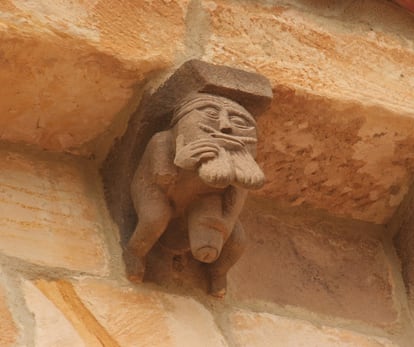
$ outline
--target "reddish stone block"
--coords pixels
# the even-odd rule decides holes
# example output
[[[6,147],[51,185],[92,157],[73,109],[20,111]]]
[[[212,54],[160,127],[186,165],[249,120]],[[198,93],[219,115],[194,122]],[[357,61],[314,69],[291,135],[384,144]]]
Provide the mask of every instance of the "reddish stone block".
[[[398,311],[394,305],[394,287],[389,264],[380,240],[374,235],[381,232],[381,227],[355,221],[336,219],[323,215],[316,215],[302,211],[300,215],[272,207],[269,201],[250,200],[245,207],[242,219],[250,240],[244,255],[229,273],[229,293],[237,299],[244,301],[268,301],[283,305],[290,305],[305,308],[312,311],[328,315],[363,321],[380,326],[385,326],[395,323],[398,317]]]

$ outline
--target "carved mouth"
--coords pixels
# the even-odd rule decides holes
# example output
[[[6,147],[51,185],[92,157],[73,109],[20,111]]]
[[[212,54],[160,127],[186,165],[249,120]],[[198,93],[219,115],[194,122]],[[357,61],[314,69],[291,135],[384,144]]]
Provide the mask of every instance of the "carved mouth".
[[[240,136],[236,136],[223,133],[207,125],[200,123],[199,122],[199,127],[204,131],[210,134],[211,137],[215,139],[222,140],[224,145],[229,144],[239,148],[244,146],[248,144],[253,144],[257,143],[257,139],[253,137]]]

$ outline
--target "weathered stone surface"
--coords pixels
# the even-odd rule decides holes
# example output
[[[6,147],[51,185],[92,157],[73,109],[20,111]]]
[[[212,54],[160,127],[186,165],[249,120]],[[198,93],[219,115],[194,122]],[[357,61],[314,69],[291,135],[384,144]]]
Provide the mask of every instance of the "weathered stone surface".
[[[334,213],[377,223],[387,222],[408,189],[414,164],[411,154],[414,148],[413,123],[413,17],[403,9],[389,2],[369,0],[358,2],[349,0],[322,5],[304,0],[285,0],[283,4],[268,6],[254,2],[202,0],[202,6],[185,0],[114,3],[109,0],[93,1],[7,0],[0,3],[0,37],[1,47],[0,81],[7,86],[0,93],[0,139],[36,144],[49,149],[104,156],[113,138],[121,134],[138,98],[136,86],[160,71],[165,72],[178,61],[197,56],[209,61],[259,72],[271,79],[276,96],[271,110],[258,124],[262,141],[259,145],[259,157],[269,181],[260,194],[274,197],[289,204],[308,204]]]
[[[257,300],[274,302],[280,305],[289,305],[306,308],[310,310],[328,315],[363,321],[381,326],[393,324],[398,318],[398,311],[394,303],[394,285],[389,264],[380,241],[374,234],[379,231],[366,223],[335,220],[325,215],[312,216],[301,210],[301,216],[294,212],[288,212],[271,207],[272,202],[248,201],[241,219],[250,240],[244,255],[229,273],[229,294],[239,300],[255,301]]]
[[[88,309],[94,314],[96,318],[118,342],[122,346],[132,346],[138,342],[143,346],[186,346],[190,347],[203,346],[219,347],[227,345],[215,324],[212,316],[203,306],[192,299],[159,293],[137,292],[130,287],[121,288],[112,283],[93,280],[84,280],[75,286],[77,293]]]
[[[0,334],[0,346],[5,347],[9,347],[14,346],[18,336],[17,328],[8,307],[7,302],[6,304],[5,289],[0,285],[0,325],[1,329]],[[1,275],[1,270],[0,273]]]
[[[412,0],[395,0],[393,1],[405,8],[409,10],[410,11],[414,12],[414,1]]]
[[[330,347],[398,347],[387,339],[369,336],[365,336],[351,331],[323,326],[317,327],[305,321],[286,318],[265,313],[255,313],[244,311],[236,311],[230,315],[230,333],[236,346],[239,347],[303,347],[307,346]]]
[[[23,285],[23,290],[27,307],[33,313],[35,322],[34,343],[36,347],[57,346],[66,347],[81,346],[101,346],[98,340],[93,341],[92,339],[89,340],[90,344],[87,345],[80,334],[76,330],[70,322],[54,304],[34,285],[31,282],[25,281]]]
[[[13,257],[17,257],[36,264],[101,274],[107,273],[107,257],[103,233],[105,228],[111,228],[112,224],[105,209],[101,189],[96,171],[87,161],[79,160],[66,156],[57,156],[12,150],[3,148],[0,152],[0,252]]]
[[[47,149],[87,153],[98,151],[100,146],[79,148],[106,131],[118,113],[126,107],[134,92],[134,85],[143,81],[150,73],[170,66],[173,62],[175,54],[181,50],[184,33],[185,1],[155,1],[139,3],[135,1],[114,2],[109,0],[90,1],[16,0],[5,0],[0,3],[0,83],[5,86],[0,93],[0,139],[35,144]]]
[[[86,346],[138,346],[204,346],[228,346],[215,324],[212,316],[203,306],[192,299],[153,292],[138,292],[132,287],[121,287],[113,282],[88,279],[84,279],[74,285],[69,282],[62,280],[54,281],[38,280],[33,284],[25,284],[30,309],[35,312],[36,318],[47,320],[54,316],[67,325],[62,318],[57,315],[58,310],[71,323],[72,327],[70,338],[74,338],[73,327],[81,338]],[[39,329],[53,323],[46,321]],[[54,308],[47,313],[41,313],[50,307]],[[70,336],[68,327],[66,336]],[[47,338],[54,339],[52,334]]]
[[[413,190],[411,189],[409,196],[402,205],[392,222],[397,224],[391,226],[398,228],[394,240],[394,244],[401,261],[401,265],[402,275],[404,280],[410,307],[413,314],[414,314],[414,231],[414,217],[413,213],[414,203],[414,199]]]
[[[383,223],[389,220],[407,192],[411,181],[411,173],[414,166],[411,154],[414,148],[414,124],[410,118],[399,118],[399,114],[387,112],[377,107],[367,107],[363,111],[360,106],[340,102],[332,103],[318,97],[312,97],[286,90],[280,92],[280,96],[285,99],[272,109],[272,112],[260,119],[258,127],[262,141],[258,147],[258,160],[262,165],[269,182],[258,195],[265,196],[274,196],[289,205],[309,205],[327,210],[336,214],[377,223]],[[311,107],[304,110],[304,103]]]
[[[208,37],[204,58],[225,64],[231,62],[232,66],[260,72],[273,81],[273,85],[289,86],[319,95],[347,100],[357,100],[372,104],[384,105],[393,110],[412,114],[414,103],[411,98],[413,82],[411,78],[413,71],[412,62],[414,51],[411,39],[414,32],[412,16],[390,4],[385,4],[372,0],[365,1],[363,5],[353,4],[350,0],[331,5],[324,11],[306,1],[287,1],[288,5],[276,5],[264,6],[257,3],[236,1],[206,0],[202,2],[205,10],[210,16],[212,35]]]
[[[414,18],[392,4],[366,1],[362,4],[349,1],[332,4],[325,11],[304,1],[290,1],[290,5],[264,6],[253,2],[225,1],[203,1],[204,9],[209,13],[212,34],[207,37],[204,59],[262,73],[272,81],[275,95],[272,108],[258,123],[260,139],[258,160],[262,163],[269,182],[260,193],[264,196],[273,196],[289,204],[308,204],[341,215],[383,224],[390,218],[408,189],[414,162],[411,154],[414,148],[414,94],[413,69],[414,51],[412,43]]]

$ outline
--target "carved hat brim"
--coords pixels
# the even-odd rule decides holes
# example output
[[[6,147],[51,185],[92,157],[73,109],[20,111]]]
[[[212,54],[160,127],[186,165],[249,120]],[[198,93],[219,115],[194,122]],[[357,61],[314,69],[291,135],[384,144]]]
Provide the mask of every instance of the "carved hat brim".
[[[269,80],[265,77],[259,74],[229,67],[222,65],[216,65],[198,60],[191,60],[186,62],[171,75],[155,92],[152,96],[158,104],[158,111],[171,116],[174,109],[179,105],[182,100],[195,93],[205,93],[227,98],[241,105],[254,116],[262,114],[269,106],[272,100],[273,95],[271,86]]]

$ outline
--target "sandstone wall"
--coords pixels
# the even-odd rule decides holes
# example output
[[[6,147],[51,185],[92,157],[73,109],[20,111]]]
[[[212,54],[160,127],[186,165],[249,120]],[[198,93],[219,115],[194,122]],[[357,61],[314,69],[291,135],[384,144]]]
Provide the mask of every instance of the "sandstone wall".
[[[265,0],[257,1],[216,0],[122,1],[100,0],[3,0],[0,9],[0,169],[0,346],[231,346],[412,347],[414,343],[414,265],[411,189],[414,163],[414,15],[386,0],[340,1]],[[168,257],[153,264],[165,270],[166,278],[155,276],[142,286],[131,285],[125,278],[118,233],[105,205],[98,168],[116,137],[121,136],[144,91],[158,86],[173,70],[191,57],[262,73],[273,83],[274,99],[269,111],[258,120],[260,141],[258,159],[268,178],[264,187],[250,197],[242,218],[249,236],[249,249],[230,274],[228,297],[220,302],[205,295],[202,282],[189,279],[185,268]]]
[[[97,169],[90,161],[63,154],[47,154],[18,146],[1,147],[0,273],[1,346],[234,346],[339,346],[407,346],[412,337],[406,309],[406,301],[394,253],[384,238],[384,227],[346,220],[312,212],[287,210],[268,200],[254,198],[249,200],[243,220],[250,239],[247,252],[231,272],[229,280],[229,294],[225,300],[213,299],[205,294],[205,288],[192,284],[183,270],[167,259],[160,265],[170,278],[156,278],[151,282],[138,286],[131,285],[125,278],[116,228],[106,209]]]

